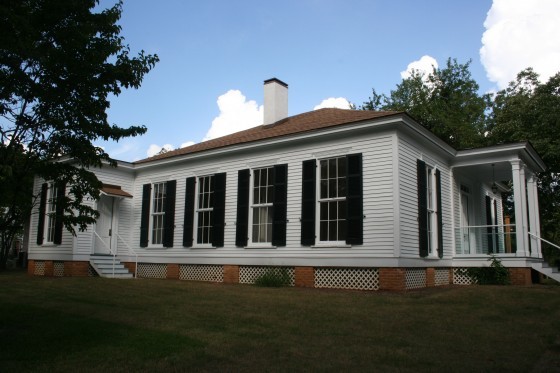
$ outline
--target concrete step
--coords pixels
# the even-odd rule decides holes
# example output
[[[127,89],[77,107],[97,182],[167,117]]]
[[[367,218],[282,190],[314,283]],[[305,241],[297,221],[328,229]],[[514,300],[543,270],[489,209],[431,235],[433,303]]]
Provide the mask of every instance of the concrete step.
[[[100,277],[119,278],[134,278],[133,274],[122,264],[118,258],[108,255],[91,255],[90,258],[90,263],[91,265],[99,275]]]

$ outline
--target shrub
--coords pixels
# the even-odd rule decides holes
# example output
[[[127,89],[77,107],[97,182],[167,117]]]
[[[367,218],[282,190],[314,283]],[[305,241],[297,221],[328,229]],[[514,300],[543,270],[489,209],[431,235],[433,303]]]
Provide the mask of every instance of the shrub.
[[[510,275],[508,269],[504,267],[499,258],[492,255],[488,260],[492,262],[489,267],[473,268],[468,268],[468,273],[472,280],[477,283],[483,285],[505,285],[510,284]]]
[[[291,284],[291,279],[287,269],[285,268],[270,268],[263,274],[256,279],[254,285],[262,287],[278,287],[287,286]]]

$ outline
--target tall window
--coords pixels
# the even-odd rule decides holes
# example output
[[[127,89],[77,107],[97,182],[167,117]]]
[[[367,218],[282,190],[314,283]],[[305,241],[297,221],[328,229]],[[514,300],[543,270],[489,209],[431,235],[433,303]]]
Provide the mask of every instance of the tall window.
[[[272,240],[272,230],[273,218],[272,214],[273,198],[273,191],[272,168],[253,169],[252,203],[252,230],[251,239],[253,243],[270,243]]]
[[[319,237],[321,242],[337,242],[346,240],[346,219],[347,215],[346,208],[346,178],[347,174],[346,165],[346,157],[338,157],[336,158],[324,159],[319,161],[320,170],[319,187],[319,197],[318,201],[319,207]]]
[[[426,185],[427,189],[427,215],[428,243],[428,250],[430,254],[434,254],[434,249],[437,244],[437,235],[436,228],[437,230],[436,202],[435,187],[434,189],[435,181],[435,173],[432,167],[426,167],[426,175],[427,181]]]
[[[49,186],[47,202],[46,207],[46,211],[47,215],[46,216],[47,221],[45,234],[47,243],[52,243],[54,242],[56,222],[56,202],[58,190],[56,184],[52,183]]]
[[[199,177],[198,181],[197,202],[196,214],[197,218],[197,244],[212,244],[212,216],[214,208],[214,176],[205,176],[203,177]]]
[[[153,184],[152,195],[152,204],[153,208],[151,213],[152,217],[152,244],[163,244],[164,222],[165,212],[166,188],[166,183],[164,182]]]

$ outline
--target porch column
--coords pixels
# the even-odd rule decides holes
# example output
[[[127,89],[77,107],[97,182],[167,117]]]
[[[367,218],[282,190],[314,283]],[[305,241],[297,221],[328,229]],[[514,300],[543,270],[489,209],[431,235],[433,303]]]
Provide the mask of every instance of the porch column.
[[[511,160],[512,168],[513,185],[514,193],[514,204],[516,228],[516,241],[517,245],[516,252],[516,256],[521,257],[525,257],[529,256],[528,243],[528,223],[526,207],[527,206],[526,189],[526,181],[524,165],[520,160]]]
[[[527,181],[527,191],[529,215],[529,224],[530,232],[540,238],[540,218],[539,211],[538,198],[537,179],[535,175],[531,173]],[[529,236],[530,245],[531,249],[531,257],[542,258],[541,245],[541,241],[533,236]]]

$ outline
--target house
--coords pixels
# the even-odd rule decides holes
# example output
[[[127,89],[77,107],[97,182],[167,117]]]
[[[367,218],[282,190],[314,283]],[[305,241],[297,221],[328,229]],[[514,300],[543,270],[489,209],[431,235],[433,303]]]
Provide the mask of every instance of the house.
[[[529,142],[458,151],[452,148],[403,112],[378,112],[327,108],[288,117],[288,86],[277,78],[264,81],[264,123],[260,126],[131,163],[119,162],[117,168],[103,167],[94,171],[104,184],[100,201],[88,201],[101,212],[97,223],[74,237],[57,224],[55,199],[66,191],[47,181],[36,179],[35,191],[41,194],[41,202],[32,218],[28,272],[37,275],[76,276],[108,272],[116,276],[121,271],[144,277],[167,278],[236,283],[251,283],[268,269],[281,267],[287,270],[295,286],[364,289],[406,289],[469,282],[465,268],[488,266],[488,253],[494,253],[510,271],[514,284],[531,283],[531,269],[544,270],[540,246],[539,217],[536,174],[545,170],[545,165]],[[503,181],[512,181],[515,220],[504,215],[502,192],[510,191]],[[117,265],[99,263],[104,256]]]

